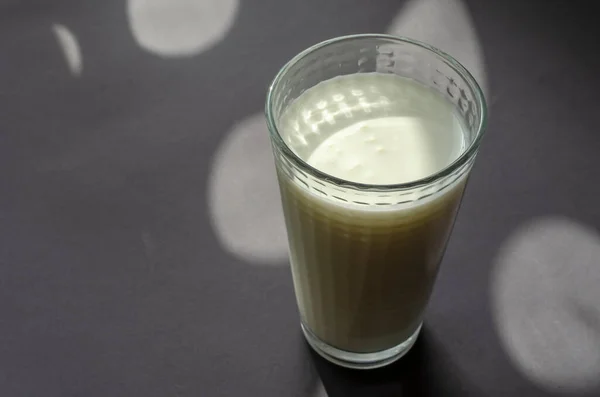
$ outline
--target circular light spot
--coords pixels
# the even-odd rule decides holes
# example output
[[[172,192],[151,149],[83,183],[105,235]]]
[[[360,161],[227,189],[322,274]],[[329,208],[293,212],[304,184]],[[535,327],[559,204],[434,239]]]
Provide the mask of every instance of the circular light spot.
[[[389,26],[388,33],[408,37],[428,43],[448,53],[461,62],[475,77],[486,94],[488,94],[484,60],[478,38],[468,10],[461,0],[410,0],[401,10]]]
[[[238,4],[238,0],[127,0],[127,12],[129,24],[136,42],[144,49],[154,54],[165,57],[179,57],[195,55],[207,49],[223,39],[227,32],[232,27]]]
[[[237,257],[256,264],[280,264],[287,263],[287,237],[281,207],[279,192],[267,127],[262,114],[256,114],[235,125],[222,143],[215,156],[209,180],[209,203],[212,222],[218,238],[225,249]]]
[[[536,219],[510,236],[500,251],[492,276],[492,290],[493,312],[500,338],[510,358],[518,369],[533,382],[546,389],[561,389],[567,391],[588,391],[600,385],[600,287],[600,237],[596,231],[568,219],[556,217]]]
[[[83,61],[80,47],[76,37],[65,25],[59,24],[52,24],[52,30],[61,49],[65,58],[69,70],[73,76],[80,76],[83,70]]]

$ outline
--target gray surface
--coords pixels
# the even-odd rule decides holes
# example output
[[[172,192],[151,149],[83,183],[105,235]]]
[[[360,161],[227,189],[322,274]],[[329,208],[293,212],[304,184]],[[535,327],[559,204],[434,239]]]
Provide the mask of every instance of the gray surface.
[[[279,66],[298,51],[318,41],[341,34],[386,30],[403,2],[252,0],[242,1],[234,25],[224,40],[197,56],[164,59],[141,49],[130,35],[123,1],[63,1],[2,1],[0,13],[0,396],[314,396],[321,380],[329,396],[462,395],[592,396],[600,393],[589,377],[577,378],[577,361],[594,360],[597,348],[581,349],[569,332],[569,319],[552,329],[538,329],[543,349],[551,351],[555,344],[576,343],[556,360],[566,383],[548,383],[544,367],[523,365],[510,347],[510,305],[495,295],[494,269],[508,260],[528,259],[531,284],[516,290],[516,305],[526,305],[536,285],[570,279],[569,290],[592,289],[579,280],[598,280],[596,248],[560,246],[570,267],[536,266],[529,252],[505,244],[514,231],[536,219],[563,217],[577,230],[586,229],[594,246],[600,221],[598,202],[600,102],[598,98],[600,58],[595,40],[600,33],[589,2],[468,1],[468,5],[486,60],[492,116],[489,131],[466,195],[427,318],[425,333],[409,356],[388,369],[360,374],[331,366],[309,351],[300,335],[289,270],[286,266],[257,266],[226,251],[213,230],[207,202],[207,187],[213,153],[235,123],[261,110],[266,87]],[[80,77],[71,76],[51,30],[52,23],[63,23],[77,34],[85,66]],[[587,295],[585,305],[574,305],[586,325],[584,336],[600,335],[598,295]],[[585,254],[585,268],[578,265],[581,253]],[[543,244],[554,240],[544,233]]]

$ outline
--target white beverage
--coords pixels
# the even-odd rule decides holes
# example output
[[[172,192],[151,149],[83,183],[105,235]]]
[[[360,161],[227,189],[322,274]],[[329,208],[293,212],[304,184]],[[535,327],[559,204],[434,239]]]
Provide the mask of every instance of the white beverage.
[[[439,191],[408,190],[395,195],[348,193],[332,185],[298,175],[293,177],[280,166],[278,172],[287,226],[294,283],[302,321],[316,337],[334,347],[348,351],[362,353],[381,351],[398,345],[413,335],[420,325],[464,188],[466,176],[456,177]],[[453,111],[453,105],[435,92],[411,80],[393,75],[372,73],[338,77],[321,83],[305,92],[291,104],[280,120],[280,133],[290,148],[309,165],[333,177],[369,185],[386,185],[410,182],[429,176],[448,166],[464,151],[465,141],[462,126]]]
[[[371,119],[356,123],[340,130],[323,141],[306,160],[308,164],[330,175],[349,181],[375,185],[394,184],[413,181],[435,173],[457,157],[462,148],[462,137],[459,132],[450,130],[446,126],[437,122],[412,116],[390,117]]]

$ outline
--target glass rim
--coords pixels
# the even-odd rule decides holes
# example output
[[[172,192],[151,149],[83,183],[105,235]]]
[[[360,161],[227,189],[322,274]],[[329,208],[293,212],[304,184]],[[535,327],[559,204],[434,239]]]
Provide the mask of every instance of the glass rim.
[[[355,35],[340,36],[320,42],[304,50],[292,58],[279,70],[268,89],[265,106],[265,114],[270,135],[277,146],[297,167],[313,176],[342,187],[360,190],[404,190],[429,185],[452,174],[467,163],[477,151],[485,133],[487,122],[487,105],[483,91],[473,75],[459,62],[449,54],[430,45],[407,37],[384,34],[353,34]],[[285,77],[290,68],[310,54],[325,47],[342,42],[366,38],[381,39],[398,43],[408,44],[422,48],[438,56],[449,66],[462,77],[473,90],[475,95],[474,99],[481,111],[475,139],[469,145],[452,163],[428,176],[407,182],[394,184],[370,184],[350,181],[326,173],[312,166],[301,158],[285,143],[276,125],[273,113],[273,94]]]

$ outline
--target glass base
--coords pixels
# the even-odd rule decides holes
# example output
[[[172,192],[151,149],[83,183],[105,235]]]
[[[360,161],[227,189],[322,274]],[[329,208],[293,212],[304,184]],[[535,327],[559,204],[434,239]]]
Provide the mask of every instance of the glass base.
[[[312,333],[308,327],[301,323],[301,327],[305,337],[311,347],[322,357],[331,362],[340,366],[355,369],[372,369],[382,367],[391,364],[405,355],[411,348],[414,344],[421,330],[422,322],[418,327],[416,331],[407,339],[398,345],[382,351],[371,353],[358,353],[346,351],[333,347],[322,341]]]

